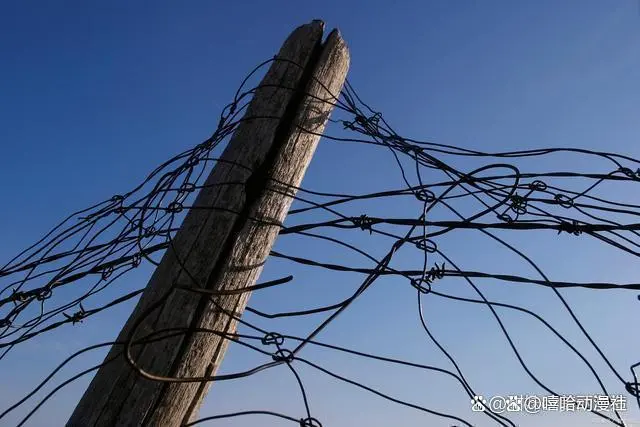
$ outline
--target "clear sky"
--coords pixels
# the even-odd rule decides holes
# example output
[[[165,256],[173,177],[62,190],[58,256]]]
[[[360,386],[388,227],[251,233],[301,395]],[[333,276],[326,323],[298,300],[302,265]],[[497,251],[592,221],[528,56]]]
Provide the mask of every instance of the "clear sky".
[[[640,78],[640,7],[637,0],[597,1],[415,1],[231,2],[195,1],[180,3],[160,0],[133,2],[118,1],[0,2],[0,178],[3,206],[0,210],[0,260],[7,260],[41,236],[67,214],[132,188],[162,161],[200,142],[214,131],[220,111],[229,102],[243,77],[258,63],[273,56],[290,30],[317,17],[340,29],[351,50],[350,80],[365,100],[377,107],[401,135],[487,151],[567,146],[604,150],[640,157]],[[544,394],[522,371],[486,308],[432,298],[424,308],[436,334],[456,356],[472,383],[485,394]],[[450,368],[419,325],[413,291],[384,279],[322,336],[321,341]],[[132,307],[130,303],[24,345],[1,363],[0,410],[19,399],[70,353],[92,343],[113,340]],[[463,391],[442,375],[383,365],[313,349],[304,355],[327,367],[403,399],[487,425],[488,419],[475,416]],[[394,404],[301,367],[313,414],[326,426],[452,425],[447,421]],[[401,178],[387,153],[322,140],[302,185],[307,188],[324,191],[361,192],[401,187]],[[539,232],[518,237],[517,241],[556,280],[635,282],[639,276],[636,259],[590,242],[576,249],[553,234],[544,241]],[[574,291],[565,293],[581,319],[625,376],[640,353],[636,324],[640,321],[640,305],[634,293],[601,293]],[[598,392],[586,369],[549,332],[527,317],[504,314],[532,368],[562,393],[591,394]],[[201,410],[201,416],[237,410],[270,409],[302,417],[304,408],[292,375],[283,367],[245,380],[215,385]],[[296,283],[273,293],[255,294],[250,305],[265,311],[310,307],[340,300],[358,285],[360,278],[272,263],[264,275],[278,278],[293,270]],[[601,371],[607,370],[549,292],[517,288],[495,282],[482,282],[489,296],[528,305],[565,330]],[[452,233],[438,245],[466,268],[495,271],[511,266],[508,256],[482,239],[472,240],[462,233]],[[85,377],[64,389],[29,421],[32,426],[63,425],[91,378]],[[521,427],[556,425],[577,426],[595,425],[596,417],[579,414],[514,415]],[[248,367],[256,357],[232,347],[222,369],[225,373]],[[549,164],[533,164],[536,170],[583,168],[604,172],[595,164],[567,164],[561,159],[549,159]],[[98,350],[60,373],[61,380],[104,357]],[[286,425],[270,419],[242,418],[210,425]],[[144,285],[150,270],[140,269],[122,282],[127,291]],[[282,251],[295,252],[303,243],[286,237],[277,243]],[[306,331],[317,318],[287,324],[290,331]],[[339,261],[341,256],[319,246],[315,255]],[[637,193],[617,193],[624,201],[639,203]],[[623,392],[620,385],[605,375],[613,393]],[[637,408],[627,412],[627,418],[640,424]],[[344,256],[343,262],[366,265],[365,260]],[[409,255],[402,262],[413,266],[419,259]],[[6,425],[13,425],[22,413],[6,418]],[[383,254],[385,247],[373,245],[372,253]]]

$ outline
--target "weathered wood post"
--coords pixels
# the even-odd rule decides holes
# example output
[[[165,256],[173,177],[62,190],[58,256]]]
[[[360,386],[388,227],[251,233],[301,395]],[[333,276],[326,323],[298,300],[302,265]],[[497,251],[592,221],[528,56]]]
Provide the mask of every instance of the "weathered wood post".
[[[287,189],[289,195],[267,189],[276,182],[299,186],[333,106],[345,80],[349,64],[348,49],[337,30],[332,31],[326,41],[322,42],[324,24],[319,20],[295,29],[278,52],[278,60],[273,62],[246,112],[245,119],[239,126],[194,203],[198,207],[222,207],[226,210],[192,209],[174,239],[174,250],[168,250],[152,276],[138,304],[119,335],[118,342],[127,340],[142,313],[173,288],[167,299],[141,321],[135,331],[135,338],[170,328],[206,328],[229,333],[235,332],[237,322],[216,308],[209,296],[173,287],[177,284],[194,284],[184,270],[188,271],[200,286],[212,290],[231,290],[249,287],[255,284],[279,231],[279,226],[265,224],[261,219],[283,222],[296,191]],[[211,383],[169,383],[150,380],[135,372],[121,355],[123,345],[114,345],[106,359],[117,358],[100,368],[68,421],[67,426],[177,426],[194,418]],[[200,377],[214,374],[222,361],[229,340],[210,333],[188,333],[181,336],[133,347],[132,354],[137,364],[147,372],[166,377]],[[238,315],[242,314],[250,293],[213,296],[219,306]],[[244,182],[246,185],[214,185],[226,182]]]

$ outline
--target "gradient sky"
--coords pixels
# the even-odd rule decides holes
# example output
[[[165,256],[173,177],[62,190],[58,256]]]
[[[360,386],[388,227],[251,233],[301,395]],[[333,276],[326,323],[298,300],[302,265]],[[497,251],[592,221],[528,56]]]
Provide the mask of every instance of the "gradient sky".
[[[292,29],[317,17],[340,29],[351,51],[350,81],[367,102],[378,108],[401,135],[487,151],[567,146],[604,150],[640,157],[640,78],[640,8],[637,0],[519,1],[327,2],[222,2],[118,1],[0,2],[0,179],[3,202],[0,211],[0,260],[8,259],[37,239],[69,213],[132,188],[162,161],[202,141],[216,127],[218,115],[248,71],[274,54]],[[451,369],[419,326],[413,288],[385,279],[374,287],[320,337],[321,341]],[[472,384],[486,395],[544,394],[523,372],[486,308],[435,299],[426,299],[425,311],[435,333],[459,361]],[[113,340],[133,306],[128,304],[23,345],[1,363],[0,410],[18,400],[69,354],[91,343]],[[470,404],[460,388],[441,375],[373,363],[313,348],[305,356],[331,369],[403,399],[487,425],[489,421],[468,411]],[[313,414],[326,426],[453,425],[448,421],[399,406],[301,367]],[[575,249],[575,241],[550,232],[519,235],[516,240],[556,280],[635,282],[640,272],[635,259],[589,241]],[[387,152],[322,140],[302,186],[321,191],[358,192],[401,187],[401,178]],[[634,293],[565,292],[580,318],[625,376],[640,352],[636,326],[640,320],[640,305]],[[595,381],[557,339],[529,318],[503,313],[523,354],[539,376],[562,393],[595,394]],[[214,385],[202,409],[201,416],[238,410],[270,409],[301,418],[304,414],[300,393],[285,366],[247,379]],[[250,305],[266,312],[315,306],[338,301],[359,285],[359,276],[322,272],[275,262],[268,265],[263,278],[294,274],[296,281],[287,288],[253,296]],[[561,327],[603,372],[607,370],[547,290],[524,289],[488,281],[481,285],[492,298],[528,305]],[[496,271],[512,266],[507,254],[485,240],[457,231],[438,243],[466,269]],[[26,424],[35,426],[63,425],[91,378],[85,376],[57,394]],[[597,418],[582,414],[516,415],[512,418],[523,426],[596,426]],[[526,163],[535,170],[586,169],[603,172],[601,163],[571,163],[550,157],[542,164]],[[248,368],[256,357],[232,346],[221,370],[227,372]],[[321,245],[314,249],[316,257],[367,266],[366,261]],[[59,373],[58,382],[102,359],[104,352],[95,352]],[[243,418],[209,424],[237,426],[288,424],[267,418]],[[268,324],[302,334],[319,318]],[[121,282],[128,291],[145,284],[150,270],[140,269]],[[277,248],[290,254],[306,244],[290,237],[279,240]],[[619,199],[640,204],[637,192],[619,192]],[[420,257],[408,254],[398,262],[415,266]],[[627,411],[627,418],[640,424],[638,408]],[[613,393],[622,393],[621,386],[605,375]],[[379,256],[387,247],[375,243],[370,250]],[[24,412],[7,418],[5,425],[13,425]],[[365,234],[354,238],[366,246]],[[383,211],[392,206],[368,207]]]

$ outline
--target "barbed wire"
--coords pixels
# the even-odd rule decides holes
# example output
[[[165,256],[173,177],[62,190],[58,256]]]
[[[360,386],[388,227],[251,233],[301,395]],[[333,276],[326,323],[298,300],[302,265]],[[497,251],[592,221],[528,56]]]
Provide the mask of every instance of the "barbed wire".
[[[491,153],[403,137],[388,124],[383,115],[363,102],[349,81],[338,98],[317,100],[334,104],[337,118],[329,121],[342,127],[342,136],[323,134],[325,141],[382,148],[393,158],[404,184],[401,188],[358,194],[331,193],[296,187],[296,206],[288,212],[294,226],[256,218],[250,220],[280,227],[281,240],[291,235],[320,241],[358,254],[374,266],[339,264],[309,256],[272,250],[271,257],[313,270],[320,269],[364,276],[350,296],[326,306],[271,313],[250,306],[245,310],[264,320],[325,314],[325,318],[306,336],[270,331],[221,307],[216,297],[247,292],[266,292],[292,282],[293,275],[232,291],[213,291],[196,282],[182,259],[181,268],[197,285],[174,284],[171,291],[178,289],[206,295],[219,310],[253,333],[228,333],[212,329],[172,328],[128,340],[91,345],[71,355],[29,393],[0,413],[0,419],[33,405],[18,425],[22,425],[63,387],[122,356],[144,378],[169,383],[237,380],[283,364],[294,375],[305,410],[297,417],[261,408],[206,417],[184,425],[193,425],[236,417],[273,417],[303,426],[321,426],[322,414],[312,413],[306,386],[298,370],[300,365],[402,406],[470,427],[468,408],[453,414],[406,401],[330,370],[303,355],[304,348],[315,347],[386,364],[399,365],[449,377],[470,400],[481,394],[479,386],[472,386],[453,353],[433,333],[423,311],[426,298],[440,298],[467,304],[486,306],[525,375],[550,395],[561,396],[532,371],[498,309],[505,309],[534,319],[561,341],[590,372],[604,395],[610,396],[603,375],[612,375],[640,407],[640,386],[637,375],[640,362],[629,366],[630,375],[624,374],[584,326],[561,291],[569,287],[600,291],[640,291],[640,283],[554,281],[516,244],[507,242],[507,237],[547,231],[577,239],[590,239],[636,257],[640,246],[640,206],[626,201],[609,200],[595,191],[606,185],[626,186],[640,181],[639,160],[623,155],[576,148],[553,148]],[[260,63],[243,81],[232,102],[223,109],[215,132],[203,142],[159,165],[142,183],[131,190],[74,213],[0,268],[0,364],[15,347],[56,329],[78,327],[96,314],[138,297],[144,289],[114,288],[117,281],[143,264],[158,266],[157,257],[173,249],[173,239],[186,212],[192,209],[218,209],[191,205],[197,192],[208,187],[203,181],[215,164],[226,161],[213,154],[230,137],[241,122],[256,118],[243,116],[258,87],[247,89],[248,81],[277,58]],[[317,340],[318,335],[382,277],[395,277],[414,289],[421,329],[452,366],[447,368],[373,354]],[[164,377],[141,368],[132,353],[133,347],[189,333],[211,333],[265,357],[267,361],[246,371],[195,378]],[[538,286],[550,290],[607,369],[596,369],[596,362],[570,342],[568,338],[541,315],[522,306],[490,300],[476,282],[489,279],[498,283]],[[537,277],[498,271],[500,262],[484,271],[467,270],[438,243],[453,231],[481,234],[519,258]],[[87,352],[112,345],[120,349],[115,356],[64,381],[36,403],[30,402],[62,369]],[[579,156],[603,162],[588,173],[569,170],[530,172],[513,162],[534,158],[540,167],[550,155]],[[399,199],[415,202],[415,217],[353,214],[358,202],[371,201],[382,211]],[[345,232],[362,233],[389,242],[384,256],[374,256],[366,245],[350,243]],[[420,266],[408,269],[394,267],[392,262],[403,247],[420,252]],[[467,284],[475,297],[462,297],[445,291],[443,283],[458,277]],[[484,407],[487,424],[516,426],[506,414]],[[593,415],[614,425],[625,426],[620,412],[591,409]],[[266,190],[290,195],[291,186],[281,182],[270,182]],[[455,159],[478,159],[482,164],[464,170],[455,164]],[[136,324],[166,300],[168,293],[149,306]],[[227,182],[216,185],[243,186],[245,182]],[[100,301],[106,289],[119,295],[110,294]],[[340,231],[339,237],[332,237],[331,230]],[[64,288],[64,298],[55,297]],[[624,186],[623,195],[632,192]]]

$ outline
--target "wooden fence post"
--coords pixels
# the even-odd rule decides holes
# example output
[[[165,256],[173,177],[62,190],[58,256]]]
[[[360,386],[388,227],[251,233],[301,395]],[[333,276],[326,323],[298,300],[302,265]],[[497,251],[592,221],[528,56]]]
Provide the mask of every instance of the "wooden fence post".
[[[183,289],[175,289],[175,285],[198,286],[217,291],[233,291],[254,285],[279,231],[278,225],[268,225],[263,221],[282,223],[296,192],[286,186],[299,186],[345,79],[349,64],[348,49],[337,30],[333,30],[323,44],[324,24],[319,20],[295,29],[284,43],[272,65],[257,90],[245,116],[195,201],[193,206],[225,209],[191,209],[174,239],[173,249],[168,249],[151,278],[138,304],[119,335],[118,342],[125,342],[134,331],[136,338],[169,328],[207,328],[226,333],[235,333],[237,322],[215,306],[241,316],[249,297],[249,292],[211,296]],[[123,344],[112,347],[105,361],[114,359],[99,369],[66,425],[75,427],[102,426],[178,426],[194,418],[211,383],[195,382],[168,383],[151,380],[134,371],[122,356]],[[211,333],[191,332],[180,336],[134,346],[131,353],[136,363],[148,373],[168,377],[200,377],[214,375],[224,356],[228,340]],[[215,185],[241,181],[246,185]],[[274,182],[280,182],[279,191],[273,191]],[[158,306],[149,313],[143,313],[154,305]]]

